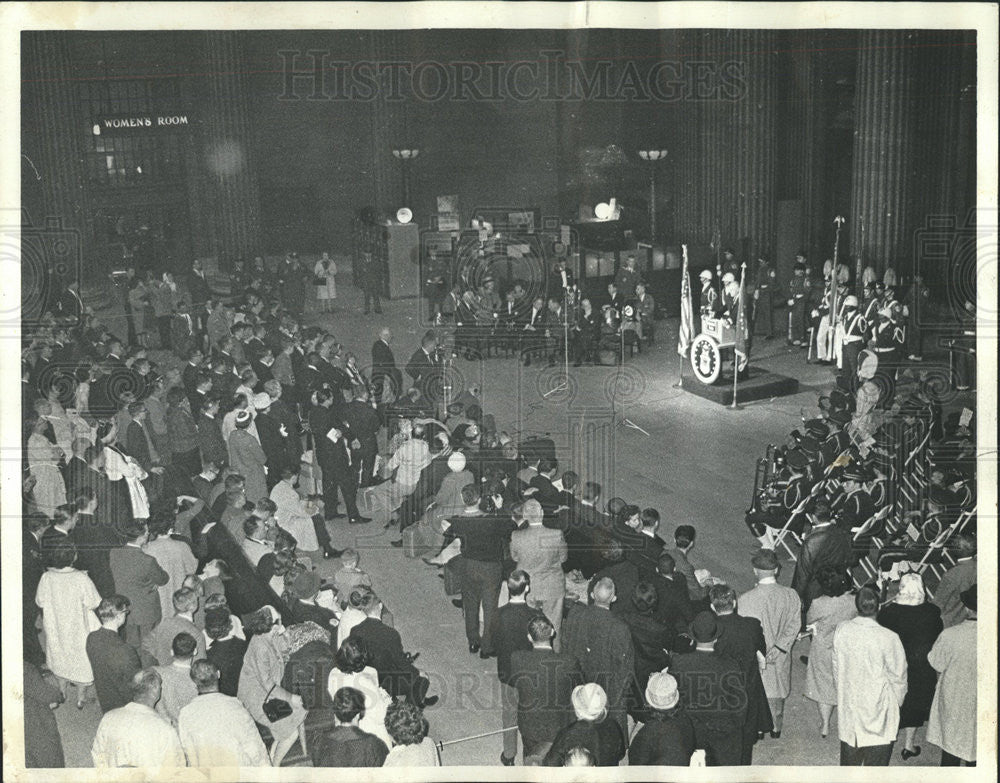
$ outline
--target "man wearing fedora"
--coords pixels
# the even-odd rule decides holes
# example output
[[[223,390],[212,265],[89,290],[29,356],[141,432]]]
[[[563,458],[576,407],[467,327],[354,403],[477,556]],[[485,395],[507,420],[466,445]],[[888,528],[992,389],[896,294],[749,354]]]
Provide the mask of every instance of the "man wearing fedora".
[[[595,766],[618,766],[626,751],[625,737],[619,724],[608,715],[608,699],[602,687],[596,683],[590,682],[574,688],[571,698],[576,720],[560,730],[542,763],[546,766],[562,766],[569,751],[579,747],[587,749],[595,759]]]
[[[745,679],[736,661],[714,650],[719,634],[717,619],[712,612],[702,611],[691,622],[690,633],[697,647],[691,652],[673,655],[670,671],[676,679],[681,695],[681,701],[694,727],[695,745],[706,750],[708,764],[712,766],[735,766],[741,764],[741,753],[748,702]]]
[[[680,693],[677,681],[671,674],[664,671],[654,673],[650,676],[645,692],[645,700],[648,707],[646,721],[634,737],[628,751],[629,766],[688,766],[695,747],[695,735],[691,720],[680,701]]]
[[[752,557],[751,563],[757,582],[755,587],[738,598],[738,605],[745,616],[759,620],[763,631],[765,644],[765,666],[761,675],[774,726],[770,736],[776,740],[782,733],[784,703],[790,691],[791,669],[791,649],[801,628],[801,600],[795,591],[776,582],[780,566],[775,551],[763,548]]]

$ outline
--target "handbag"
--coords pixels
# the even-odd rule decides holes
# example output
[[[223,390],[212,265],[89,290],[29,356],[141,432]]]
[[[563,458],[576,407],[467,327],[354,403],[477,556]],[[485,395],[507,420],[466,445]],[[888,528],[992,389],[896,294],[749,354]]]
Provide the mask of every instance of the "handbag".
[[[266,698],[262,705],[264,713],[270,722],[276,722],[291,715],[293,711],[290,703],[283,699],[274,698]],[[267,696],[269,697],[276,686],[275,684],[268,692]]]
[[[313,281],[314,286],[327,286],[327,277],[314,276]]]

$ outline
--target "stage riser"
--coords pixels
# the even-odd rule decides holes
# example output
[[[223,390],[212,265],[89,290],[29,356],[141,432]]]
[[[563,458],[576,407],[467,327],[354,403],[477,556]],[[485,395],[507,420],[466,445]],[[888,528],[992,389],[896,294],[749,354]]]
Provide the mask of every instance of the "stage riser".
[[[737,390],[737,404],[742,403],[792,395],[798,392],[799,384],[797,379],[751,367],[748,378],[740,379]],[[683,376],[681,385],[684,390],[720,405],[730,406],[733,401],[733,377],[724,374],[716,384],[705,385],[692,376]]]

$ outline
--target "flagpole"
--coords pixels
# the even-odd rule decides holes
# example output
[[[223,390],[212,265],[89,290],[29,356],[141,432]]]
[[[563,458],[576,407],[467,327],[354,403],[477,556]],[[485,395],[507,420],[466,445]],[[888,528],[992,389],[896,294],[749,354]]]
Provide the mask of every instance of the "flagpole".
[[[682,267],[681,292],[681,316],[679,324],[678,349],[680,349],[681,340],[684,335],[685,329],[685,307],[686,303],[690,308],[690,290],[688,274],[688,264],[687,247],[685,243],[682,247],[683,262]],[[690,348],[689,344],[685,346],[685,352],[678,351],[679,364],[678,381],[674,384],[674,388],[683,388],[682,377],[683,379],[683,368],[687,352]],[[688,343],[690,343],[691,334],[688,334]]]
[[[745,260],[741,267],[740,290],[739,289],[738,305],[737,330],[741,332],[744,319],[744,313],[743,309],[744,305],[744,282],[746,266]],[[738,378],[740,357],[734,346],[734,364],[733,397],[731,409],[737,409],[737,404]],[[744,340],[744,350],[746,350],[746,344]]]

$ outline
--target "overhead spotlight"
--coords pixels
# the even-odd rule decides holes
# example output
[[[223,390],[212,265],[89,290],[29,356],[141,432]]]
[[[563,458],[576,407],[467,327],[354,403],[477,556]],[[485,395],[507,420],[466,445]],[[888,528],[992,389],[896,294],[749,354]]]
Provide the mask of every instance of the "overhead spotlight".
[[[594,214],[597,219],[602,221],[611,220],[612,210],[611,205],[605,202],[601,202],[594,207]]]
[[[397,211],[396,216],[398,223],[403,224],[408,224],[412,220],[413,216],[412,211],[406,207],[402,207]]]

